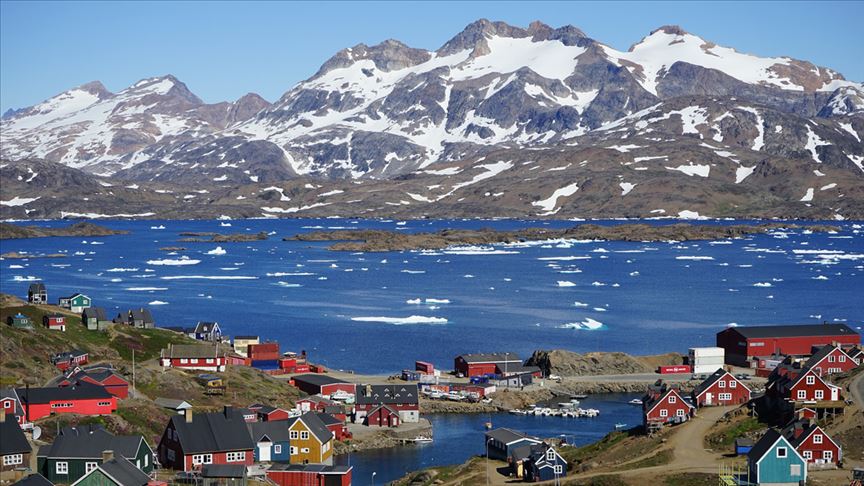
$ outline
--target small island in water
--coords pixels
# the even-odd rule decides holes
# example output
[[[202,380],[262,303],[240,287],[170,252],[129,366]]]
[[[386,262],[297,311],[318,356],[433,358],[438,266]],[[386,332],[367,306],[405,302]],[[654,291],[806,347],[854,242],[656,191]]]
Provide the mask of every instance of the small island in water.
[[[88,222],[78,222],[69,226],[53,228],[36,226],[32,225],[28,226],[20,226],[8,223],[0,223],[0,239],[17,239],[47,237],[80,236],[92,237],[97,236],[107,236],[124,234],[128,234],[128,231],[111,229]]]
[[[637,223],[606,226],[591,224],[583,224],[568,228],[557,229],[543,228],[528,228],[519,230],[469,229],[446,229],[436,232],[408,233],[386,230],[353,230],[315,231],[282,238],[286,241],[332,241],[329,250],[337,251],[380,252],[410,250],[436,250],[454,246],[500,244],[559,239],[584,240],[633,241],[673,241],[714,240],[740,237],[752,234],[760,234],[775,230],[804,228],[816,232],[837,231],[836,227],[828,225],[803,225],[786,223],[770,223],[746,225],[714,225],[681,223],[666,225],[653,225]]]

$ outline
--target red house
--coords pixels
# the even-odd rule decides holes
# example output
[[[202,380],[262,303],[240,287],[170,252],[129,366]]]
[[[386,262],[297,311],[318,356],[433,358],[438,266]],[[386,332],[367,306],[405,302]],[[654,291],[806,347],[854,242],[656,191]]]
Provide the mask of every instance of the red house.
[[[89,354],[86,352],[78,349],[56,354],[51,357],[51,361],[56,367],[62,371],[71,368],[85,364],[89,361]]]
[[[394,384],[392,385],[357,385],[355,396],[354,419],[355,423],[367,423],[365,416],[374,412],[379,413],[379,418],[372,420],[379,422],[385,418],[381,414],[388,415],[378,409],[380,405],[385,405],[391,410],[398,414],[400,423],[408,422],[415,423],[419,421],[419,390],[416,384]]]
[[[691,416],[695,408],[684,400],[676,387],[671,387],[659,380],[656,384],[649,388],[648,392],[643,399],[643,422],[647,430],[652,426],[659,426],[668,423],[681,423],[687,421]]]
[[[23,428],[28,428],[33,425],[25,420],[26,418],[16,391],[14,388],[5,388],[0,390],[0,410],[2,410],[7,418],[14,416],[19,425]]]
[[[836,467],[842,458],[842,448],[817,424],[808,420],[797,420],[786,427],[782,432],[788,441],[809,464],[824,465],[832,465]]]
[[[511,365],[514,369],[522,367],[522,362],[516,353],[506,353],[476,354],[464,354],[456,357],[454,361],[454,369],[463,376],[477,376],[487,374],[498,374],[508,370]]]
[[[261,404],[254,404],[247,407],[251,410],[257,413],[257,419],[263,422],[272,421],[288,420],[291,417],[288,411],[270,406]]]
[[[730,373],[722,369],[719,369],[697,386],[692,393],[693,402],[697,407],[717,405],[730,405],[748,403],[751,397],[751,390],[741,381],[736,378]]]
[[[184,414],[172,416],[161,438],[157,451],[159,460],[163,467],[186,471],[200,470],[203,466],[209,464],[252,465],[254,461],[253,449],[255,445],[246,426],[242,411],[226,406],[222,412],[198,414],[193,416],[192,411],[187,409]]]
[[[66,325],[65,316],[56,312],[51,314],[47,314],[43,316],[43,325],[49,329],[53,330],[66,331]]]
[[[53,414],[72,413],[83,415],[109,415],[117,409],[117,397],[108,392],[104,387],[86,383],[64,387],[28,388],[20,388],[16,390],[25,414],[25,421],[32,422]]]
[[[326,413],[335,417],[343,422],[347,421],[347,414],[344,406],[339,402],[315,395],[296,400],[295,408],[302,413],[311,412]]]
[[[353,466],[333,466],[318,464],[274,464],[267,472],[267,477],[279,486],[351,486]]]
[[[339,419],[339,418],[327,413],[317,413],[318,416],[329,430],[333,433],[334,437],[337,441],[341,441],[353,438],[353,434],[349,431],[344,419]]]
[[[305,374],[292,377],[292,381],[294,385],[301,390],[311,395],[320,395],[328,397],[339,392],[346,394],[353,395],[355,391],[355,384],[350,383],[327,375],[314,374]]]
[[[364,425],[382,427],[398,427],[400,423],[400,417],[397,411],[385,404],[379,404],[366,413],[364,421]]]
[[[806,408],[801,408],[796,411],[796,414],[799,420],[817,420],[817,412],[810,408],[804,407]]]
[[[227,355],[217,347],[209,344],[191,345],[177,345],[169,344],[169,348],[161,350],[160,363],[163,368],[174,368],[190,370],[217,371],[225,371],[227,363]]]
[[[843,345],[855,345],[861,343],[861,336],[845,324],[826,324],[813,325],[743,326],[729,327],[716,334],[716,344],[725,350],[726,363],[748,367],[753,357],[764,357],[776,355],[810,355],[812,348],[835,343]]]
[[[797,376],[793,377],[789,375],[781,377],[769,383],[769,389],[775,395],[786,399],[793,402],[813,402],[829,400],[834,401],[840,400],[840,394],[839,387],[826,382],[818,373],[811,369],[804,368]]]
[[[108,366],[94,366],[84,369],[77,367],[69,372],[58,382],[57,386],[62,387],[78,385],[84,383],[92,384],[104,387],[108,392],[117,397],[122,399],[128,397],[129,387],[129,382],[122,377],[112,368]]]
[[[813,369],[817,373],[823,376],[839,373],[847,372],[853,369],[858,365],[844,350],[834,344],[824,346],[818,349],[805,364],[804,367]]]

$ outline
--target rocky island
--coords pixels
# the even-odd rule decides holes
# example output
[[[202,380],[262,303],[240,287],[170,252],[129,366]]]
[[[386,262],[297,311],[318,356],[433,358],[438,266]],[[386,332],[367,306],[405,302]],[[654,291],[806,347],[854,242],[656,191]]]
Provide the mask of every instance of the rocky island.
[[[0,223],[0,239],[16,239],[46,237],[75,236],[87,236],[85,237],[120,235],[129,233],[128,231],[111,229],[88,222],[78,222],[67,227],[57,228],[52,228],[36,226],[19,226],[7,223]]]
[[[268,239],[267,233],[262,231],[254,234],[239,233],[229,234],[223,234],[208,232],[185,232],[179,234],[183,237],[178,241],[185,242],[241,242],[260,241]]]
[[[594,224],[583,224],[564,229],[530,228],[521,230],[503,231],[486,228],[476,230],[464,229],[447,229],[436,232],[407,233],[385,230],[355,230],[315,231],[282,238],[286,241],[325,241],[334,242],[328,249],[335,251],[351,251],[374,252],[416,250],[436,250],[454,246],[501,244],[558,239],[628,241],[671,241],[714,240],[740,237],[752,234],[759,234],[782,229],[799,229],[805,227],[797,224],[771,223],[748,225],[717,225],[680,223],[667,225],[627,224],[605,226]],[[835,231],[835,227],[827,225],[807,225],[807,230],[822,232]]]

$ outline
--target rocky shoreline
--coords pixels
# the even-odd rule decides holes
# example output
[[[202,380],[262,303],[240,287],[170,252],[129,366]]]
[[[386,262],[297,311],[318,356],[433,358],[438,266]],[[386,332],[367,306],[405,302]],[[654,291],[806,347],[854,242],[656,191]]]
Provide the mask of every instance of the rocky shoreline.
[[[356,230],[314,231],[283,238],[284,241],[333,242],[327,249],[335,251],[374,252],[417,250],[438,250],[454,246],[462,246],[519,243],[560,239],[583,240],[630,241],[648,242],[667,241],[715,240],[741,237],[752,234],[761,234],[776,230],[805,228],[815,232],[837,231],[836,227],[828,225],[803,225],[783,223],[768,223],[752,225],[714,225],[681,223],[657,226],[641,223],[626,223],[618,225],[604,226],[593,224],[583,224],[564,229],[532,228],[513,231],[502,231],[486,228],[475,230],[447,229],[432,233],[407,233],[385,230]]]
[[[111,229],[88,222],[78,222],[67,227],[59,228],[52,228],[36,226],[20,226],[7,223],[0,223],[0,240],[48,237],[81,236],[89,237],[128,234],[128,231]]]
[[[179,234],[185,238],[181,238],[177,241],[184,242],[215,242],[219,243],[226,242],[247,242],[268,240],[268,235],[266,232],[262,231],[257,233],[251,234],[242,233],[224,234],[205,232],[183,232]]]

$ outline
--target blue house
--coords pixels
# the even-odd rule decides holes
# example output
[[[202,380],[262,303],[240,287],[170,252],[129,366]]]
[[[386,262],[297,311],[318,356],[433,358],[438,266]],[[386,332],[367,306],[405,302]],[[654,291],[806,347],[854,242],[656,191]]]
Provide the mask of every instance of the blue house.
[[[499,428],[486,433],[485,436],[488,458],[503,460],[508,460],[514,450],[522,446],[543,443],[540,440],[526,435],[526,434],[506,428]]]
[[[567,470],[567,461],[550,445],[544,443],[530,446],[530,451],[523,464],[523,477],[526,482],[531,482],[548,481],[562,478],[566,476]]]
[[[189,334],[191,338],[201,341],[220,342],[222,339],[222,334],[220,326],[217,322],[200,322],[200,320]]]
[[[786,486],[797,486],[807,480],[807,462],[779,432],[772,428],[767,431],[748,453],[748,464],[751,482],[761,485]]]
[[[282,420],[278,421],[252,422],[246,424],[255,446],[253,453],[256,462],[264,462],[289,463],[291,458],[290,453],[291,448],[289,443],[290,435],[290,427],[294,422],[290,420]]]

